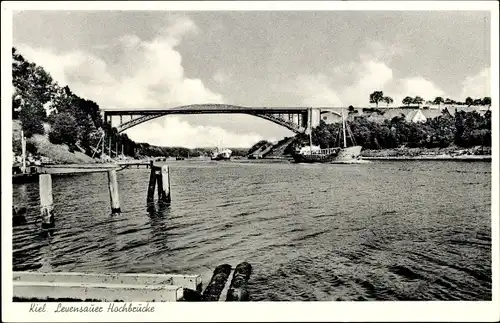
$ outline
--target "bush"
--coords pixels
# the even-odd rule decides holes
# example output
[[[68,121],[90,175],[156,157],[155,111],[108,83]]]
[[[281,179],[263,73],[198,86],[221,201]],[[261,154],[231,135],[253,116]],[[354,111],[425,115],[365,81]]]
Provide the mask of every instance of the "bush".
[[[74,147],[77,140],[78,134],[78,130],[76,121],[74,117],[69,113],[60,113],[55,116],[55,120],[50,133],[49,134],[49,139],[51,143],[58,144],[66,144],[70,147]]]
[[[33,110],[25,108],[19,112],[19,118],[22,124],[22,128],[26,137],[28,138],[35,134],[44,134],[44,128],[41,120]]]

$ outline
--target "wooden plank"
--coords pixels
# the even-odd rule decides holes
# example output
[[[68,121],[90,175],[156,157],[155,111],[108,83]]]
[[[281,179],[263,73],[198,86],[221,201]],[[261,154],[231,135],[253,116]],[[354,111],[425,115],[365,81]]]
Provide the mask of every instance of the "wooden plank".
[[[23,281],[14,281],[13,288],[13,296],[19,298],[43,300],[48,299],[56,299],[63,298],[67,299],[94,300],[109,302],[119,301],[136,302],[155,302],[176,301],[181,299],[183,295],[183,290],[181,286],[165,285],[141,285],[119,284],[99,284],[67,282],[45,282]]]
[[[50,169],[61,169],[65,168],[86,169],[111,169],[118,168],[118,163],[94,163],[90,164],[68,164],[48,165],[44,165],[39,167]]]
[[[71,282],[111,284],[128,284],[151,285],[174,285],[195,290],[201,288],[202,281],[200,275],[163,274],[129,273],[108,273],[104,274],[100,273],[57,272],[48,273],[38,272],[13,272],[13,281],[38,282],[42,281],[49,282]]]
[[[120,165],[116,164],[75,164],[71,165],[67,164],[65,165],[49,165],[37,166],[37,168],[39,173],[54,174],[71,174],[78,173],[99,172],[105,172],[114,169],[120,168]]]

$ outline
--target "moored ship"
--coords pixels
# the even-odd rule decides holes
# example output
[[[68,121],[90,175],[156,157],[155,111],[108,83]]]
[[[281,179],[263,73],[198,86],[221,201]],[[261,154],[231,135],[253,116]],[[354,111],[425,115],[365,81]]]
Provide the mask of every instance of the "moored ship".
[[[351,163],[359,161],[361,158],[361,153],[362,147],[357,145],[356,144],[350,128],[346,124],[343,113],[342,114],[343,145],[343,147],[337,147],[322,149],[320,147],[312,145],[312,141],[311,132],[309,132],[309,139],[310,145],[302,148],[299,150],[294,152],[292,156],[295,162],[300,163]],[[348,147],[347,145],[346,128],[349,133],[350,138],[353,145]]]
[[[212,151],[211,160],[230,160],[232,152],[230,149],[222,149],[216,148],[216,149]]]

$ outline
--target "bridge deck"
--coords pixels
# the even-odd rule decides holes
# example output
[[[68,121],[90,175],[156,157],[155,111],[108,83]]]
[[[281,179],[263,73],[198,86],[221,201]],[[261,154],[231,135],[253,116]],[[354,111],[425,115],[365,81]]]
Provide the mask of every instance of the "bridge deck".
[[[308,109],[312,108],[327,109],[340,109],[342,108],[322,107],[271,107],[261,106],[251,107],[217,104],[204,104],[202,105],[191,105],[172,108],[135,109],[134,110],[124,109],[101,109],[108,115],[142,115],[163,113],[168,114],[180,114],[213,113],[264,113],[262,112],[271,113],[306,113]]]
[[[144,115],[167,114],[200,114],[223,113],[236,113],[253,114],[251,113],[261,114],[265,113],[272,114],[288,114],[307,113],[309,109],[317,109],[321,111],[332,111],[339,112],[342,110],[347,111],[347,107],[317,106],[312,107],[302,106],[287,106],[283,107],[263,106],[242,106],[222,104],[196,104],[170,108],[153,108],[131,109],[106,109],[101,108],[102,112],[109,116],[118,115]],[[402,107],[389,107],[381,106],[377,107],[369,106],[355,106],[356,110],[370,109],[387,110],[400,110],[402,109],[415,110],[414,106],[410,108]],[[464,106],[459,106],[460,110],[464,109]]]

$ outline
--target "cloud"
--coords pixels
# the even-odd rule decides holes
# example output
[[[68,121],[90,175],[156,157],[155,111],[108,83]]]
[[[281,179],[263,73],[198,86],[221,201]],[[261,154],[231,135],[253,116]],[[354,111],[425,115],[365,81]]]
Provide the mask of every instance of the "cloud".
[[[345,106],[349,105],[360,106],[369,106],[369,96],[373,91],[382,90],[384,94],[393,97],[395,105],[400,105],[403,98],[408,95],[413,96],[420,96],[426,99],[431,99],[439,95],[443,96],[445,92],[431,81],[419,76],[415,76],[398,79],[394,78],[393,71],[388,64],[394,56],[402,53],[403,49],[392,46],[383,46],[379,43],[369,43],[366,49],[359,55],[358,60],[349,62],[335,67],[327,74],[312,75],[308,74],[300,75],[295,82],[298,94],[303,98],[303,102],[313,105],[323,105],[327,102],[331,106]],[[382,48],[388,48],[386,53],[382,52]]]
[[[227,82],[231,81],[232,77],[232,75],[231,75],[220,70],[219,69],[212,77],[212,79],[219,84],[227,83]]]
[[[207,88],[201,79],[186,77],[182,61],[182,56],[175,48],[188,34],[196,34],[201,31],[192,20],[186,17],[179,16],[170,21],[152,40],[144,40],[135,35],[125,35],[109,46],[115,53],[115,57],[107,62],[99,56],[83,51],[75,51],[58,53],[46,48],[35,48],[22,44],[16,46],[21,54],[31,61],[44,67],[60,85],[67,85],[78,95],[96,102],[103,108],[140,108],[173,107],[189,104],[204,103],[221,103],[225,101],[222,95]],[[222,136],[227,139],[227,144],[235,147],[250,146],[262,138],[254,134],[239,134],[228,132],[219,127],[194,126],[182,120],[183,117],[168,116],[164,122],[152,121],[129,130],[131,138],[138,141],[145,141],[162,145],[188,145],[195,146],[206,145],[215,139],[214,136]]]
[[[481,70],[478,74],[471,76],[467,77],[462,84],[463,84],[463,88],[460,95],[460,100],[465,100],[466,97],[478,98],[482,98],[488,96],[492,96],[490,91],[491,85],[490,68],[488,67]]]
[[[156,145],[175,146],[180,146],[189,148],[204,147],[214,147],[219,145],[224,147],[243,148],[248,148],[263,138],[258,134],[253,133],[243,134],[237,134],[226,130],[220,127],[206,126],[193,126],[177,117],[169,116],[160,118],[158,123],[152,122],[147,124],[147,132],[138,127],[134,127],[126,131],[128,136],[140,142],[145,142]]]
[[[308,106],[334,106],[341,105],[341,101],[338,94],[331,88],[331,81],[326,75],[320,74],[315,75],[300,75],[297,77],[295,89],[304,97],[302,103]]]

